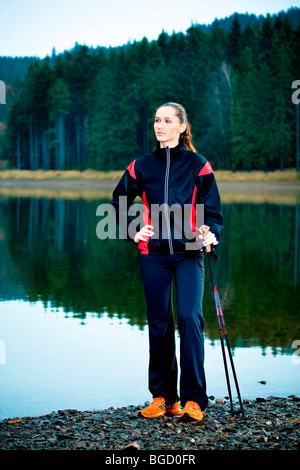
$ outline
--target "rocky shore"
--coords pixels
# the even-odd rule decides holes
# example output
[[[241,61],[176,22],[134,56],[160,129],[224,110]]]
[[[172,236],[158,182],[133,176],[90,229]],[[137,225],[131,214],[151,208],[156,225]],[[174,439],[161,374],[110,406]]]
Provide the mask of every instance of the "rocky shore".
[[[258,398],[252,401],[244,400],[245,413],[231,414],[227,399],[210,399],[203,421],[183,421],[176,417],[165,417],[147,420],[138,416],[138,411],[141,407],[132,406],[90,411],[81,411],[70,409],[62,410],[41,416],[6,419],[0,423],[0,450],[85,450],[120,451],[124,450],[169,451],[192,451],[207,450],[211,451],[230,450],[248,451],[253,450],[299,450],[300,424],[300,398],[293,395],[285,398],[278,397]]]

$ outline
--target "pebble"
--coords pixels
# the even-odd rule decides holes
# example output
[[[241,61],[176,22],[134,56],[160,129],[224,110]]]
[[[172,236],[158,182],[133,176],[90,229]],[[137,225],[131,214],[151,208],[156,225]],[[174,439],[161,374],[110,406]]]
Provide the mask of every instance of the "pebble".
[[[6,419],[0,422],[0,450],[125,450],[129,451],[150,450],[267,450],[299,450],[300,434],[300,398],[293,395],[284,398],[271,396],[267,398],[258,397],[254,400],[244,400],[243,404],[245,413],[231,414],[228,399],[215,399],[211,396],[202,421],[182,421],[177,417],[164,417],[153,419],[145,419],[138,416],[138,409],[145,407],[132,405],[126,407],[110,408],[103,410],[81,411],[73,409],[59,410],[43,416]]]

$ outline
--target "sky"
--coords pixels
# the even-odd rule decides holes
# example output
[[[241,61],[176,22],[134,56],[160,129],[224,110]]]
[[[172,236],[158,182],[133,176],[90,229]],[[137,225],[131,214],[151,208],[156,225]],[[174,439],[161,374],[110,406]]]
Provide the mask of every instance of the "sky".
[[[110,47],[120,46],[135,41],[139,41],[145,37],[150,41],[157,38],[163,30],[169,34],[186,31],[192,24],[211,24],[216,18],[221,19],[229,16],[236,12],[260,15],[273,14],[291,7],[300,7],[300,0],[289,1],[285,0],[185,0],[26,0],[0,0],[0,56],[33,56],[43,58],[51,54],[54,47],[57,54],[73,48],[75,43],[95,47],[99,46]]]

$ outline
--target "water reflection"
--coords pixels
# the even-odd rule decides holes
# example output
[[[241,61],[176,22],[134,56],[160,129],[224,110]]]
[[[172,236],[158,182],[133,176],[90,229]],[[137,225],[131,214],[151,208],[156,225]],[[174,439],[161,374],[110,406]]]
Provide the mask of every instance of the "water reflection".
[[[96,209],[99,204],[109,200],[68,199],[38,197],[3,197],[0,206],[0,300],[22,299],[31,303],[40,302],[54,309],[61,309],[65,316],[79,317],[83,324],[89,312],[100,317],[104,315],[128,319],[129,323],[142,330],[146,324],[146,315],[143,292],[138,265],[139,255],[135,245],[118,240],[99,240],[96,235]],[[240,203],[224,202],[223,207],[226,226],[219,249],[220,261],[214,267],[224,313],[232,347],[259,346],[263,352],[270,346],[274,355],[281,353],[292,353],[292,342],[300,338],[299,309],[299,204]],[[212,344],[219,339],[209,277],[207,275],[205,298],[205,334]]]

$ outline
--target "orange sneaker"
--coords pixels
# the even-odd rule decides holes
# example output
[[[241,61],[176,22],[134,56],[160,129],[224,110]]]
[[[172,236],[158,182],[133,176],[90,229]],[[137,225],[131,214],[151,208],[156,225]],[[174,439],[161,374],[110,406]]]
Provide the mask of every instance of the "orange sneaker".
[[[180,418],[186,417],[189,416],[189,417],[199,421],[203,419],[203,413],[200,407],[197,403],[192,401],[187,401],[183,409],[180,414]]]
[[[175,403],[167,407],[166,412],[169,416],[175,416],[180,415],[181,411],[180,403],[179,402],[175,402]]]
[[[166,415],[166,414],[172,416],[179,415],[181,411],[180,405],[179,402],[177,402],[169,406],[168,405],[163,397],[158,397],[153,399],[152,403],[146,408],[139,411],[140,414],[144,417],[149,418],[153,418]]]

